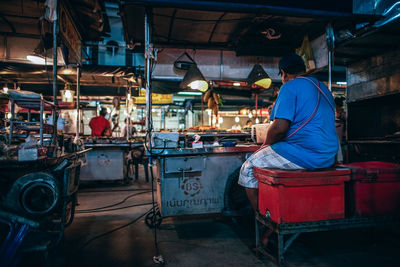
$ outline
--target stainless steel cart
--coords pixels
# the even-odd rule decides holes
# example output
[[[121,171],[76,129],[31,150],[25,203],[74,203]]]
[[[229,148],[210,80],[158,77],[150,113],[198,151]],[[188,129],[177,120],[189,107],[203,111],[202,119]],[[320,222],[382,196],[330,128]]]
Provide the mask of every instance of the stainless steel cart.
[[[240,168],[245,160],[247,154],[251,154],[260,147],[252,144],[247,146],[227,147],[215,147],[196,149],[189,148],[183,149],[166,149],[159,154],[152,156],[156,157],[155,176],[157,183],[157,202],[159,211],[155,209],[154,213],[150,213],[146,221],[149,226],[153,226],[152,216],[158,216],[157,223],[161,223],[160,218],[172,216],[213,213],[220,213],[231,214],[243,208],[247,202],[243,189],[237,183]]]

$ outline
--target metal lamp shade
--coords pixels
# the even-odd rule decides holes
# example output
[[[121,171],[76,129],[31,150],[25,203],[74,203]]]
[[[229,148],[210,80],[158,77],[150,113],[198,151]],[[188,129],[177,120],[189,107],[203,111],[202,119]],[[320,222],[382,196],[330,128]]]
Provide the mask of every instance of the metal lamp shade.
[[[197,65],[192,65],[187,72],[184,77],[180,85],[180,89],[184,89],[188,87],[192,89],[197,90],[204,92],[208,90],[208,84],[204,77],[198,68]]]
[[[262,67],[261,65],[257,64],[255,64],[247,79],[247,83],[250,85],[255,84],[260,86],[264,88],[268,88],[271,86],[272,80]]]

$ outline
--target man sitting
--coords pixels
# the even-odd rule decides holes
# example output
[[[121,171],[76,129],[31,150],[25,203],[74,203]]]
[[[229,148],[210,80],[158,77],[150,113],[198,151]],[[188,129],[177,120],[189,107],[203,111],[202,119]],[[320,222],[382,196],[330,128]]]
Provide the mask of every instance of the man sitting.
[[[338,150],[338,142],[335,125],[334,100],[330,91],[325,85],[314,78],[304,76],[306,68],[301,57],[295,54],[290,54],[282,58],[279,63],[279,72],[283,84],[269,118],[273,122],[268,130],[265,142],[260,149],[250,156],[242,166],[238,183],[245,187],[247,195],[254,210],[257,210],[258,190],[258,183],[253,174],[253,167],[264,168],[274,168],[290,170],[301,169],[313,170],[332,166],[335,161],[335,156]]]

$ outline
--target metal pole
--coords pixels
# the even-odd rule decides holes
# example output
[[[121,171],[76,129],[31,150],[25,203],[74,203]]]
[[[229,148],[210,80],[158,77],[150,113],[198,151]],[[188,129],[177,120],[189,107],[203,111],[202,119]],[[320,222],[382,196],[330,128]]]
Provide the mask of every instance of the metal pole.
[[[204,125],[204,113],[203,115],[204,111],[204,100],[203,102],[204,98],[204,93],[202,93],[201,98],[201,125]]]
[[[53,22],[53,102],[56,108],[57,104],[57,23],[58,20],[56,18]],[[57,113],[55,109],[53,109],[52,112],[53,121],[54,131],[52,140],[52,144],[55,145],[57,141]],[[43,126],[41,122],[41,124],[41,131],[43,130],[42,128]],[[41,146],[43,141],[41,135]],[[54,156],[55,154],[55,150],[54,150]]]
[[[326,28],[326,39],[328,51],[328,87],[331,92],[332,88],[332,75],[333,57],[333,53],[335,45],[335,37],[333,28],[331,23],[329,23]]]
[[[9,138],[8,142],[10,146],[11,145],[13,133],[13,128],[14,128],[13,126],[15,114],[15,105],[14,100],[11,100],[11,111],[10,109],[11,113],[10,125],[9,134]]]
[[[329,50],[328,53],[328,87],[331,92],[332,90],[332,50]]]
[[[43,146],[43,118],[44,110],[44,106],[43,104],[44,100],[42,100],[44,99],[40,100],[40,146]],[[53,124],[53,131],[57,131],[57,125],[55,124]]]
[[[146,95],[146,129],[148,133],[150,133],[152,125],[151,124],[151,119],[152,103],[151,94],[150,81],[151,77],[150,68],[151,58],[150,38],[149,12],[149,9],[146,9],[145,18],[145,56],[146,60],[145,65],[146,63],[145,69],[146,85],[145,83]],[[151,145],[149,148],[151,149]]]
[[[77,73],[76,96],[76,101],[77,109],[76,107],[77,113],[76,120],[76,136],[78,139],[80,132],[80,78],[81,70],[79,64],[77,67]]]
[[[125,119],[126,123],[125,122],[126,136],[126,140],[129,141],[130,139],[130,135],[132,131],[131,130],[131,120],[129,112],[129,104],[128,93],[132,98],[130,87],[127,87],[126,91],[127,90],[128,90],[126,96],[127,94],[126,101],[126,114],[127,114]]]

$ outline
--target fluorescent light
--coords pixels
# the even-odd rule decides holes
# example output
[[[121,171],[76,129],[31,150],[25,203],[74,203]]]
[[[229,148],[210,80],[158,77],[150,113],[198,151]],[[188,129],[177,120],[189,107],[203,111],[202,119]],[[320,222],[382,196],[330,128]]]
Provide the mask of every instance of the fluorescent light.
[[[45,59],[46,58],[35,55],[28,55],[26,58],[30,61],[35,64],[45,65],[46,63]]]
[[[62,72],[62,74],[69,75],[73,73],[73,72],[72,68],[66,67],[65,67],[59,72]]]
[[[240,86],[242,84],[239,82],[235,82],[234,81],[233,86]]]
[[[337,85],[347,85],[347,82],[336,82]]]
[[[127,100],[130,101],[131,99],[131,94],[129,92],[127,95]]]
[[[177,95],[187,95],[196,96],[200,96],[203,94],[200,92],[178,92]]]

